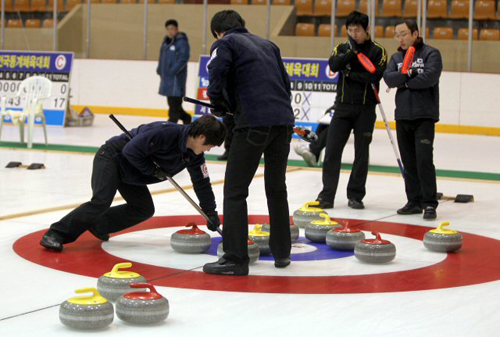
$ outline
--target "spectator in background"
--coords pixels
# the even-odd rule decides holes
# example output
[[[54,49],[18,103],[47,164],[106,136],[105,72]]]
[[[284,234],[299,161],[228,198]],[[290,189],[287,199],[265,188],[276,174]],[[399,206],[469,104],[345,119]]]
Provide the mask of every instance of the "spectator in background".
[[[165,24],[167,34],[161,46],[160,51],[159,63],[157,69],[157,73],[161,78],[159,94],[167,97],[167,101],[169,106],[169,122],[177,123],[181,119],[184,125],[191,123],[192,116],[183,110],[182,105],[182,99],[185,94],[185,90],[187,77],[187,65],[190,55],[190,48],[186,34],[178,31],[178,22],[172,19],[168,19]]]

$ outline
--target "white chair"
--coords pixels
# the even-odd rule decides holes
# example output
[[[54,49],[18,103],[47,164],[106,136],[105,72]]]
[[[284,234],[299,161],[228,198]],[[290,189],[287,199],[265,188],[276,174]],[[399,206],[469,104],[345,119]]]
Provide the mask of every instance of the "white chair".
[[[32,148],[35,119],[41,120],[43,128],[45,140],[45,144],[47,145],[47,136],[45,116],[43,112],[43,100],[48,98],[51,96],[52,88],[52,82],[47,78],[39,76],[34,76],[28,78],[21,82],[20,86],[16,95],[16,98],[20,100],[22,111],[16,110],[6,109],[6,102],[8,98],[4,96],[1,98],[0,109],[1,107],[0,120],[0,138],[5,116],[10,116],[13,124],[14,125],[18,124],[20,128],[20,137],[22,144],[24,141],[24,127],[27,119],[28,127],[27,138],[28,148]]]

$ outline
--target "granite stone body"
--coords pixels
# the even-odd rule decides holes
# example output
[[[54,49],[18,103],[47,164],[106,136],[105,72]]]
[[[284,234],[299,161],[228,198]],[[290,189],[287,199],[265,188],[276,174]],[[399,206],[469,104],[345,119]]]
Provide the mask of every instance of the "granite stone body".
[[[458,250],[462,247],[463,239],[462,234],[458,233],[450,234],[443,234],[428,232],[426,232],[424,236],[424,241],[423,239],[424,246],[428,249],[432,251],[439,252],[453,252]]]
[[[308,224],[312,221],[323,219],[320,214],[327,214],[323,209],[314,207],[314,205],[318,205],[318,202],[309,202],[305,204],[299,209],[293,213],[293,218],[294,224],[301,228],[305,228],[307,224]]]
[[[158,299],[148,300],[132,299],[122,296],[121,295],[116,304],[116,312],[118,317],[122,320],[130,323],[139,324],[153,324],[166,320],[169,314],[169,303],[167,299],[163,297]]]
[[[116,278],[108,277],[103,275],[98,279],[97,288],[101,295],[107,299],[114,302],[122,295],[127,293],[131,291],[129,284],[136,283],[147,282],[143,276],[139,275],[138,277],[130,278]]]
[[[379,232],[372,232],[372,234],[376,235],[376,239],[371,239],[363,240],[355,244],[354,252],[356,257],[361,261],[368,263],[387,263],[395,259],[396,253],[396,249],[395,245],[390,242],[386,240],[381,240]]]
[[[290,226],[291,240],[292,242],[296,242],[298,240],[299,236],[300,233],[299,228],[297,225],[291,224]],[[270,224],[263,224],[262,227],[262,231],[270,232]]]
[[[170,239],[171,247],[176,251],[180,253],[193,254],[197,254],[202,253],[206,251],[210,248],[211,244],[211,236],[205,232],[199,229],[196,224],[190,223],[185,227],[193,227],[189,230],[181,230],[176,232],[172,234]]]
[[[365,239],[365,234],[361,231],[352,232],[348,232],[336,231],[335,229],[327,232],[326,237],[326,241],[327,245],[336,250],[351,251],[355,249],[355,244]]]
[[[306,225],[305,230],[305,237],[309,240],[313,242],[320,243],[326,243],[326,235],[328,231],[338,228],[341,228],[341,225],[336,222],[331,220],[328,214],[321,214],[322,220],[317,220],[313,221]]]

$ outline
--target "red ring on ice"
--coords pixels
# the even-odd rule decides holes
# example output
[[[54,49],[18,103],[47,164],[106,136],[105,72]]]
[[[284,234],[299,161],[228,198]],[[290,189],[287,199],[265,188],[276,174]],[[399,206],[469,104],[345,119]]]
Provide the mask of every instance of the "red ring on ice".
[[[162,267],[134,262],[133,270],[144,276],[154,285],[169,287],[206,290],[265,293],[323,294],[398,292],[439,289],[471,285],[500,280],[500,240],[462,232],[463,236],[463,248],[455,253],[448,254],[446,260],[424,268],[379,274],[344,276],[299,277],[279,276],[255,276],[251,275],[246,277],[209,275],[202,272]],[[100,242],[86,232],[76,243],[66,245],[62,253],[51,252],[38,245],[45,230],[41,230],[27,235],[17,240],[13,246],[14,251],[23,258],[37,264],[58,270],[97,278],[109,271],[114,264],[123,262],[123,258],[113,256],[102,249]],[[370,231],[375,228],[379,232],[421,240],[430,227],[425,227],[398,223],[382,222],[367,222],[363,220],[348,219],[350,224],[364,230]],[[123,231],[118,234],[157,228],[184,226],[188,222],[196,221],[200,224],[206,223],[201,216],[165,216],[152,218],[141,224]],[[264,223],[268,221],[268,216],[249,215],[249,223]]]

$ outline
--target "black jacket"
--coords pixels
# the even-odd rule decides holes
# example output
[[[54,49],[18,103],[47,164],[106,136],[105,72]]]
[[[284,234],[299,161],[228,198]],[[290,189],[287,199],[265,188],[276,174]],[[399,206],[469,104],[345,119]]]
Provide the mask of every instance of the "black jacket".
[[[133,139],[129,141],[125,134],[113,137],[106,142],[107,147],[114,152],[113,158],[118,164],[122,181],[129,184],[142,185],[157,183],[162,181],[153,176],[155,169],[153,159],[166,172],[173,176],[187,168],[201,207],[206,213],[216,210],[215,198],[206,168],[204,154],[195,155],[193,151],[187,148],[187,139],[191,125],[181,125],[165,122],[154,122],[149,124],[144,124],[132,130]]]
[[[230,110],[234,113],[236,129],[244,127],[290,125],[294,125],[294,117],[291,105],[291,91],[289,77],[284,67],[279,48],[271,42],[250,33],[244,28],[237,28],[225,32],[224,36],[213,44],[211,51],[211,58],[207,66],[209,74],[209,84],[207,94],[213,102],[223,100],[229,103]]]
[[[393,88],[397,86],[395,120],[412,120],[424,118],[431,119],[439,121],[439,80],[442,70],[442,60],[439,50],[423,43],[420,37],[415,44],[415,51],[413,67],[418,69],[418,75],[411,79],[406,75],[400,72],[406,52],[401,49],[392,56],[387,69],[384,73],[384,79],[389,88]]]
[[[335,47],[329,60],[329,65],[332,72],[340,72],[338,80],[336,99],[335,101],[337,109],[342,109],[342,105],[377,105],[377,101],[371,85],[372,83],[376,86],[378,91],[380,81],[387,64],[387,56],[385,48],[370,39],[365,42],[365,43],[358,45],[359,50],[370,59],[377,71],[373,74],[369,73],[358,60],[357,55],[351,50],[347,41],[339,44]]]

